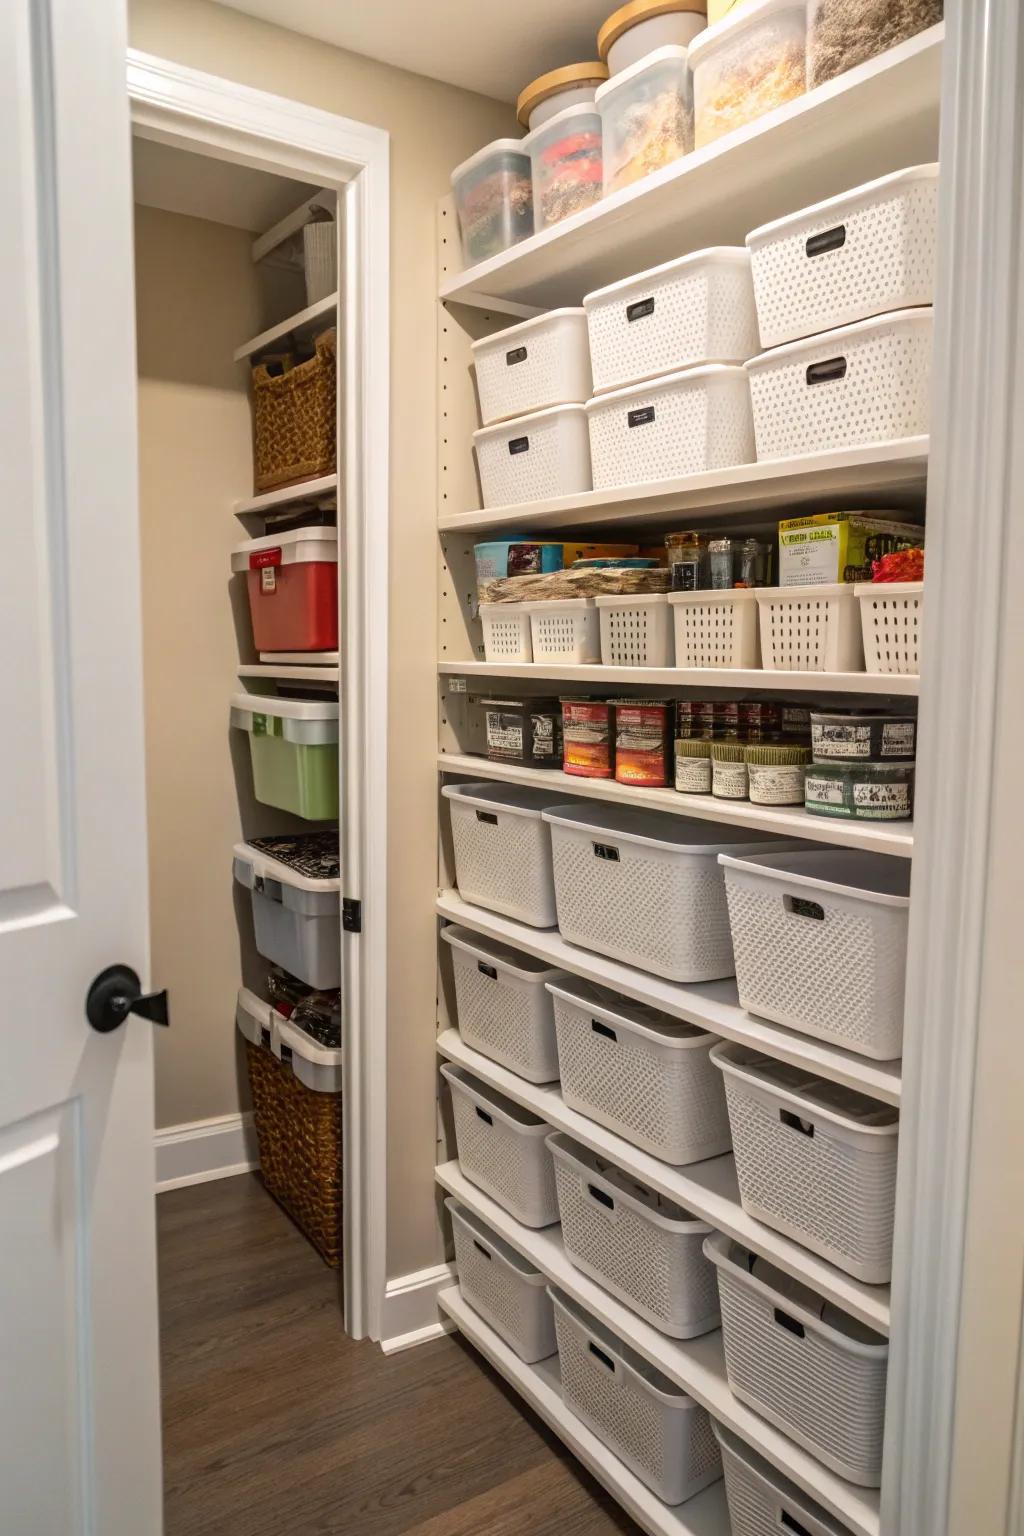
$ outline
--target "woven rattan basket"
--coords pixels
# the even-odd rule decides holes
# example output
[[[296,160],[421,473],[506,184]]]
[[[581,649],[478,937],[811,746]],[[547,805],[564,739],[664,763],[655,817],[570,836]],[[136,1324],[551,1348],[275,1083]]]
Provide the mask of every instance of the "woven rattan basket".
[[[265,1185],[330,1266],[338,1267],[342,1253],[342,1094],[315,1092],[299,1081],[288,1064],[279,1060],[266,1048],[246,1041],[246,1053],[262,1175]]]
[[[265,363],[257,363],[252,370],[254,413],[254,486],[257,493],[333,472],[336,466],[336,331],[330,328],[315,339],[315,357],[275,372]]]

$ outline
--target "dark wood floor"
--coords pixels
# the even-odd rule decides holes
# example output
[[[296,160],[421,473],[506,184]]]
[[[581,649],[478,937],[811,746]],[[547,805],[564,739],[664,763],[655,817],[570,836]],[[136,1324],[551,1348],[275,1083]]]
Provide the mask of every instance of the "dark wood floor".
[[[336,1280],[267,1194],[254,1174],[167,1193],[158,1197],[165,1452],[166,1536],[502,1536],[637,1536],[637,1529],[472,1350],[454,1337],[387,1358],[371,1343],[353,1343],[342,1334]]]

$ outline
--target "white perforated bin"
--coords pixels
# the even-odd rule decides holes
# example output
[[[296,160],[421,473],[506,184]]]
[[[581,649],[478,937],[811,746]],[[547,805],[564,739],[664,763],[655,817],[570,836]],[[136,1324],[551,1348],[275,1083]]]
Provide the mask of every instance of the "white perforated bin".
[[[570,1261],[657,1328],[674,1338],[691,1338],[718,1327],[719,1311],[715,1271],[703,1252],[703,1239],[712,1229],[667,1198],[651,1190],[562,1134],[547,1138],[554,1161],[563,1244]]]
[[[593,599],[587,598],[538,601],[523,605],[528,610],[532,642],[532,657],[535,662],[562,665],[591,664],[600,662],[600,636],[599,615]]]
[[[741,1045],[720,1043],[710,1055],[724,1076],[740,1192],[743,1209],[867,1284],[884,1284],[891,1278],[898,1133],[898,1111],[841,1085],[819,1079],[807,1070],[774,1060]]]
[[[749,378],[758,461],[899,440],[928,433],[932,326],[932,309],[911,309],[883,315],[768,351],[744,364]]]
[[[451,946],[459,1031],[466,1044],[534,1083],[554,1082],[559,1074],[552,999],[544,984],[561,978],[564,973],[493,939],[451,924],[441,930],[441,937]]]
[[[441,792],[449,802],[458,890],[464,899],[541,929],[556,925],[550,830],[541,817],[542,808],[557,802],[556,794],[523,786],[504,786],[490,783],[446,784]]]
[[[586,402],[592,392],[586,313],[580,308],[556,309],[476,341],[470,346],[475,366],[482,422],[485,426],[557,405]]]
[[[655,668],[671,667],[673,660],[673,641],[671,612],[666,594],[617,596],[602,596],[595,599],[600,618],[600,658],[603,665]]]
[[[533,661],[532,635],[529,612],[526,604],[480,602],[479,607],[486,662],[528,663]]]
[[[470,1210],[449,1197],[445,1203],[451,1217],[460,1292],[472,1308],[489,1323],[524,1362],[533,1363],[552,1356],[557,1350],[552,1304],[544,1276]]]
[[[752,462],[756,456],[749,387],[743,367],[713,364],[680,372],[644,384],[593,397],[586,405],[594,489],[603,489],[682,477]]]
[[[541,1228],[559,1220],[553,1163],[545,1139],[551,1127],[461,1068],[445,1064],[440,1069],[450,1086],[459,1165],[466,1178],[493,1197],[505,1210],[529,1228]]]
[[[676,666],[690,668],[757,668],[760,663],[758,612],[755,591],[748,589],[671,592],[668,597],[673,617]]]
[[[838,1475],[859,1486],[876,1487],[880,1484],[888,1346],[884,1339],[723,1234],[714,1234],[705,1241],[705,1252],[717,1266],[727,1375],[731,1391]]]
[[[829,849],[722,857],[741,1006],[750,1012],[874,1059],[891,1060],[901,1055],[910,871],[906,861],[857,850]]]
[[[761,344],[765,349],[892,311],[933,304],[934,296],[937,232],[938,164],[926,164],[899,171],[751,231],[746,242],[751,255]]]
[[[779,1532],[787,1532],[791,1536],[849,1536],[848,1529],[840,1525],[805,1494],[740,1439],[713,1420],[713,1430],[720,1445],[732,1536],[779,1536]]]
[[[707,1411],[564,1293],[552,1289],[563,1399],[567,1407],[667,1505],[678,1505],[721,1477],[721,1460]]]
[[[590,447],[585,406],[573,404],[553,407],[497,425],[479,429],[473,433],[485,509],[585,492],[592,489]]]
[[[558,922],[563,939],[675,981],[692,982],[724,978],[734,974],[723,874],[716,857],[721,853],[756,853],[781,847],[777,840],[750,832],[732,840],[717,826],[631,807],[558,804],[544,812],[544,822],[550,826]]]
[[[591,293],[584,298],[595,394],[708,363],[742,363],[760,350],[749,254],[743,247],[716,247],[679,258]]]
[[[857,583],[853,589],[859,603],[866,671],[881,674],[919,674],[921,632],[923,624],[923,582]]]
[[[837,672],[863,672],[862,631],[856,595],[852,584],[833,583],[806,587],[768,587],[754,589],[758,612],[762,668],[766,670]]]
[[[567,977],[547,985],[553,997],[562,1095],[567,1105],[619,1134],[634,1145],[671,1164],[682,1165],[727,1152],[732,1144],[722,1080],[709,1058],[717,1037],[582,979]]]

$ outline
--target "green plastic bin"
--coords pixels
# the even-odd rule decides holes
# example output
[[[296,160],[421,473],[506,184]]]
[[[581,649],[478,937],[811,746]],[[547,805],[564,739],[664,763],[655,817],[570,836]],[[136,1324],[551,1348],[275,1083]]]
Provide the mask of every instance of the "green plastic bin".
[[[248,732],[256,799],[261,803],[287,810],[305,819],[314,821],[335,820],[339,815],[339,710],[337,702],[321,700],[303,700],[237,693],[231,701],[231,726]]]

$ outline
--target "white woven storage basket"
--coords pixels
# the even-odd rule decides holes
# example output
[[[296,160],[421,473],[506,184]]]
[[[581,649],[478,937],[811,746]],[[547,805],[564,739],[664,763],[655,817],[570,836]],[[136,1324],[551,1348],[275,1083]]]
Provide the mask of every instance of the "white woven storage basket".
[[[841,1085],[818,1079],[806,1070],[766,1057],[744,1046],[722,1043],[710,1055],[724,1076],[741,1200],[744,1210],[867,1284],[884,1284],[891,1278],[899,1112]]]
[[[547,985],[553,997],[562,1094],[566,1104],[666,1162],[678,1166],[727,1152],[731,1145],[727,1108],[721,1080],[709,1058],[717,1037],[582,979],[567,977]]]
[[[657,1328],[673,1338],[691,1338],[717,1328],[720,1318],[715,1270],[703,1253],[703,1239],[712,1229],[673,1202],[638,1183],[594,1153],[558,1133],[547,1139],[554,1160],[563,1245],[570,1261]]]
[[[825,849],[750,856],[725,856],[721,859],[733,942],[740,1005],[752,1013],[876,1060],[893,1060],[901,1055],[910,871],[907,862],[858,850]]]
[[[563,1399],[567,1407],[666,1504],[677,1505],[721,1477],[721,1459],[708,1415],[702,1407],[563,1293],[552,1289]]]
[[[864,670],[860,618],[853,585],[836,583],[816,586],[754,588],[758,609],[762,666],[766,670],[848,672]]]
[[[754,461],[755,447],[749,388],[743,367],[712,364],[595,397],[586,404],[595,490],[700,474]]]
[[[482,425],[486,426],[561,404],[584,403],[592,393],[591,369],[585,311],[580,308],[556,309],[471,343],[476,375]]]
[[[628,807],[551,806],[543,818],[550,827],[559,926],[563,939],[671,980],[695,983],[734,975],[723,872],[716,861],[720,852],[753,853],[780,846],[774,840],[749,832],[729,843],[722,827]]]
[[[848,1528],[841,1526],[805,1494],[735,1435],[713,1420],[712,1427],[720,1445],[732,1536],[779,1536],[779,1532],[788,1532],[790,1536],[849,1536]]]
[[[584,405],[571,404],[553,407],[500,424],[476,430],[473,434],[485,509],[586,492],[592,488],[589,439]]]
[[[533,602],[521,605],[528,610],[532,639],[532,655],[535,662],[556,665],[594,664],[600,661],[600,632],[598,611],[591,597]]]
[[[538,1229],[558,1221],[557,1199],[552,1158],[545,1139],[551,1128],[547,1124],[461,1068],[445,1064],[440,1069],[450,1086],[458,1158],[461,1170],[469,1180],[494,1198],[501,1206],[525,1226]]]
[[[458,889],[463,899],[539,928],[553,927],[556,922],[549,829],[540,817],[542,808],[559,800],[556,794],[521,786],[504,786],[490,783],[446,784],[441,792],[449,802]]]
[[[557,1351],[553,1311],[544,1276],[470,1210],[449,1197],[445,1202],[451,1217],[460,1292],[472,1308],[489,1323],[524,1362],[533,1363],[551,1356]]]
[[[607,666],[631,666],[655,668],[672,666],[673,651],[672,618],[666,593],[638,596],[603,596],[595,599],[599,614],[601,663]]]
[[[528,663],[533,661],[532,632],[527,605],[518,603],[496,603],[480,602],[479,607],[486,662]]]
[[[536,1084],[555,1081],[559,1075],[552,1000],[544,983],[562,978],[565,973],[501,943],[452,924],[441,930],[441,937],[451,946],[459,1031],[467,1045]]]
[[[723,1234],[715,1234],[705,1240],[705,1253],[717,1265],[727,1374],[732,1393],[838,1474],[858,1486],[876,1487],[880,1485],[888,1347],[884,1339]]]
[[[901,170],[752,231],[746,241],[751,257],[761,344],[766,349],[892,311],[933,304],[934,296],[937,237],[938,164],[928,164]]]
[[[595,394],[712,362],[740,364],[760,350],[749,254],[743,247],[716,247],[687,255],[584,296]]]
[[[923,582],[856,583],[854,589],[860,608],[865,664],[865,670],[871,673],[908,675],[920,673],[920,643],[923,624]]]
[[[760,658],[758,612],[755,591],[750,589],[671,592],[668,597],[673,617],[676,666],[688,668],[758,668]]]
[[[932,309],[914,309],[885,314],[766,352],[744,364],[749,377],[758,461],[912,438],[928,432],[932,330]]]

